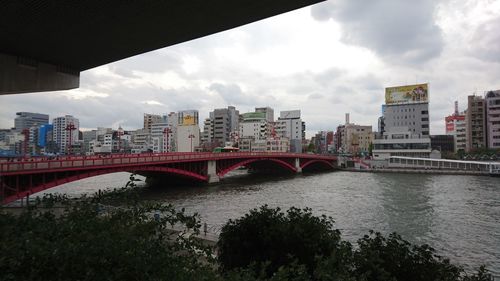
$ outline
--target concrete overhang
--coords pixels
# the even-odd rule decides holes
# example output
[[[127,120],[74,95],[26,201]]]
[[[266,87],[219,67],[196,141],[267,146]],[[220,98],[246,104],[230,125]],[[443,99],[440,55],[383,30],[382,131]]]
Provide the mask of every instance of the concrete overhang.
[[[79,72],[92,68],[143,53],[198,38],[246,24],[320,2],[325,0],[172,0],[168,1],[154,0],[137,0],[133,1],[111,0],[51,1],[30,0],[18,0],[14,1],[1,1],[0,6],[0,94],[9,94],[70,89],[79,87]]]

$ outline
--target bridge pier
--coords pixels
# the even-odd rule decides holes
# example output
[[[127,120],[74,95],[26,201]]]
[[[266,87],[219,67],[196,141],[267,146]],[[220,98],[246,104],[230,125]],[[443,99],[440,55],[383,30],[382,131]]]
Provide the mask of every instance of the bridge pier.
[[[216,183],[220,181],[218,174],[217,176],[216,161],[214,160],[209,160],[207,163],[207,171],[208,183]]]
[[[295,158],[295,165],[296,171],[297,173],[301,173],[302,171],[302,169],[300,165],[300,158]]]

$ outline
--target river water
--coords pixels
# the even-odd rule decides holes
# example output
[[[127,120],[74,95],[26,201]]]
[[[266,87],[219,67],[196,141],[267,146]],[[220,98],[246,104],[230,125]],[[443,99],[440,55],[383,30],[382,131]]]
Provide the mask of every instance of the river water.
[[[311,208],[316,215],[324,214],[333,217],[344,238],[352,242],[360,238],[371,229],[387,234],[393,231],[401,234],[404,239],[417,244],[427,243],[436,249],[439,254],[450,258],[452,262],[463,265],[467,269],[476,268],[483,263],[492,271],[496,279],[500,279],[500,178],[476,176],[370,173],[339,172],[286,176],[275,176],[249,175],[243,170],[238,170],[231,173],[220,183],[208,186],[168,186],[146,189],[143,195],[146,199],[158,200],[170,203],[191,213],[198,212],[203,222],[207,223],[211,232],[217,233],[227,220],[241,217],[251,209],[265,204],[286,209],[292,206]],[[50,190],[50,192],[68,193],[75,196],[105,188],[121,187],[126,183],[129,174],[119,173],[84,180],[64,185]]]

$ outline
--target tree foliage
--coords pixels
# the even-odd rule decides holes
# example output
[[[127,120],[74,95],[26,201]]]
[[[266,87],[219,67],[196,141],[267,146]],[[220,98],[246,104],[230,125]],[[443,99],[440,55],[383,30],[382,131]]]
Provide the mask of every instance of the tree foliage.
[[[227,271],[252,265],[255,273],[259,273],[266,264],[265,270],[269,277],[281,267],[296,262],[304,266],[310,273],[314,267],[316,257],[329,255],[338,251],[341,247],[339,230],[333,230],[333,220],[329,217],[323,216],[319,217],[313,216],[310,209],[290,208],[285,215],[279,208],[273,209],[263,205],[260,209],[251,210],[249,214],[237,220],[230,220],[222,229],[218,244],[218,258],[222,270]]]
[[[221,269],[235,280],[250,280],[254,278],[261,280],[275,280],[279,276],[295,276],[296,280],[348,280],[371,281],[404,281],[453,280],[469,281],[476,280],[486,281],[493,279],[482,266],[475,275],[467,275],[461,267],[451,264],[449,260],[438,256],[433,248],[427,245],[413,245],[394,233],[386,237],[379,233],[372,232],[358,240],[356,247],[341,239],[340,231],[333,229],[333,219],[323,216],[313,216],[310,209],[291,208],[285,214],[278,208],[263,206],[236,220],[231,220],[223,227],[218,244],[219,250],[219,261]],[[236,272],[239,279],[234,278]]]
[[[104,193],[88,198],[73,200],[59,196],[48,196],[38,204],[19,215],[13,215],[6,212],[0,212],[0,280],[212,280],[217,277],[208,261],[210,257],[210,250],[191,235],[181,235],[171,230],[171,225],[184,225],[184,230],[194,233],[199,232],[199,221],[196,216],[188,216],[182,211],[176,211],[171,205],[153,204],[145,202],[139,203],[127,200],[135,197],[133,190],[127,189]],[[117,202],[118,198],[129,198],[122,201],[119,208],[104,203]]]

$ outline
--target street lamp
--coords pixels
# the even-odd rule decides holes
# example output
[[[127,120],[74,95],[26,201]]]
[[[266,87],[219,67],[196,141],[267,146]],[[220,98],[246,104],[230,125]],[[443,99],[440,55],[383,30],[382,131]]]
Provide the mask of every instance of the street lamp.
[[[193,137],[194,139],[195,135],[191,134],[187,137],[190,138],[191,142],[191,147],[190,152],[193,152]]]
[[[171,129],[167,127],[168,128],[164,128],[163,132],[164,136],[164,140],[166,140],[166,152],[169,152],[169,135],[172,131]]]

